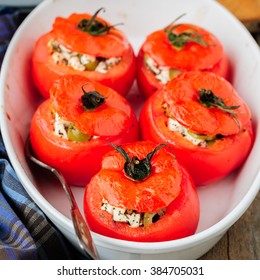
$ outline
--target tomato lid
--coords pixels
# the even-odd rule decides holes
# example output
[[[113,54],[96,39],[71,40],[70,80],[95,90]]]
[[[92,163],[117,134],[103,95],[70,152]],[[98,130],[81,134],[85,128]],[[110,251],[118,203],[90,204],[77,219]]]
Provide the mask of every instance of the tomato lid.
[[[187,72],[179,75],[156,93],[159,99],[163,98],[166,105],[169,116],[176,119],[181,124],[192,131],[195,132],[207,135],[213,135],[220,134],[225,136],[235,134],[241,131],[248,123],[251,117],[250,111],[247,105],[239,96],[232,85],[226,80],[219,76],[209,72]],[[220,105],[216,103],[214,104],[211,102],[208,107],[201,98],[201,94],[206,94],[211,93],[210,97],[221,103]]]
[[[151,174],[146,179],[139,181],[134,181],[128,178],[124,172],[125,160],[123,156],[118,151],[111,151],[104,157],[101,170],[98,174],[96,181],[97,187],[102,196],[113,206],[134,210],[141,212],[154,212],[168,206],[178,195],[180,191],[182,178],[182,172],[180,167],[174,156],[167,147],[161,147],[153,156],[150,162],[151,164]],[[145,141],[133,142],[122,146],[132,159],[135,155],[139,160],[144,159],[147,155],[155,149],[157,145],[151,142]]]
[[[167,27],[167,31],[174,27],[171,33],[176,35],[183,34],[190,34],[193,39],[184,44],[183,47],[175,47],[169,39],[167,32],[163,29],[154,32],[148,36],[142,47],[143,51],[147,54],[160,66],[167,66],[175,69],[186,70],[203,70],[212,68],[217,63],[220,61],[224,54],[223,48],[219,40],[214,35],[202,28],[191,24],[180,24]]]
[[[99,35],[92,35],[86,32],[81,30],[77,25],[83,20],[88,20],[93,16],[88,14],[76,14],[74,13],[67,18],[57,17],[53,25],[53,33],[57,41],[64,46],[72,51],[84,54],[88,54],[97,57],[104,57],[108,58],[113,57],[119,57],[123,55],[125,51],[129,49],[129,44],[125,36],[121,31],[114,27],[110,28],[106,33]],[[106,26],[111,26],[108,22],[103,19],[99,17],[95,17],[99,22]]]
[[[50,91],[50,96],[54,109],[58,114],[63,119],[74,123],[79,130],[87,134],[95,136],[114,136],[120,134],[130,127],[131,123],[130,117],[132,112],[131,108],[127,101],[113,90],[98,83],[81,76],[75,75],[66,75],[55,81]],[[99,93],[103,102],[97,108],[86,108],[82,101],[82,96],[87,95],[90,93]]]

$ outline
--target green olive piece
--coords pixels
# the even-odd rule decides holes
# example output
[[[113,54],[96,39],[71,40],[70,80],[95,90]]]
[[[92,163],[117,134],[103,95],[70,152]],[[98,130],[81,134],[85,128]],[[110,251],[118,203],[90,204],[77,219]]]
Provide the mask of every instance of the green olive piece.
[[[216,139],[216,135],[207,135],[203,134],[195,133],[189,130],[188,129],[188,133],[193,137],[197,139],[208,141],[212,141]]]
[[[174,78],[179,74],[182,72],[180,70],[171,68],[169,71],[169,76],[170,80]]]
[[[85,134],[80,131],[73,125],[69,126],[67,133],[69,141],[84,142],[88,141],[91,137],[90,135],[86,134]]]
[[[99,61],[97,60],[93,60],[95,61],[90,61],[86,64],[84,64],[86,70],[90,71],[94,71],[98,65],[99,63]]]
[[[147,65],[147,62],[149,58],[149,55],[145,53],[144,56],[144,64]]]
[[[144,213],[143,221],[143,225],[145,226],[149,226],[148,225],[153,223],[153,217],[157,214],[154,212],[150,212],[148,213]]]

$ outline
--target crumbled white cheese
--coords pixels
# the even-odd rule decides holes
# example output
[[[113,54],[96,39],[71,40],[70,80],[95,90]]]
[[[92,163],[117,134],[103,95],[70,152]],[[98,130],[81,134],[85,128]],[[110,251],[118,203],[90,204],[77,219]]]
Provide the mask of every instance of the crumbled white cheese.
[[[82,54],[80,57],[80,62],[83,64],[88,64],[89,62],[93,62],[95,61],[95,57],[93,56],[88,55],[86,54]]]
[[[68,138],[67,131],[70,125],[72,125],[72,123],[68,121],[66,121],[60,118],[60,117],[56,112],[55,114],[54,131],[55,135],[56,135],[64,139],[68,140]]]
[[[104,210],[111,214],[114,221],[119,222],[123,222],[127,223],[132,227],[139,227],[141,224],[142,226],[141,219],[141,214],[133,211],[131,211],[110,205],[107,201],[103,199],[101,210]]]
[[[60,44],[58,44],[57,41],[55,46],[59,48],[61,53],[63,53],[65,58],[69,57],[69,54],[72,54],[73,56],[73,52],[72,52],[67,48],[64,46]]]
[[[168,120],[167,125],[169,130],[174,131],[179,133],[186,139],[190,141],[195,145],[198,145],[202,147],[206,147],[207,146],[207,142],[205,140],[194,137],[189,133],[188,129],[179,123],[178,121],[174,119],[169,117]]]
[[[121,59],[117,57],[112,57],[105,60],[105,61],[108,67],[110,67],[114,65],[119,63]]]
[[[80,71],[84,71],[85,70],[85,66],[81,63],[80,58],[76,56],[71,56],[69,60],[68,58],[68,65],[75,69],[76,70]]]
[[[167,67],[160,67],[160,73],[156,75],[156,78],[161,81],[161,83],[165,84],[169,82],[170,80],[170,75],[169,68]]]
[[[146,64],[149,69],[155,74],[156,79],[157,79],[163,84],[165,84],[169,82],[170,80],[170,68],[168,67],[162,67],[158,66],[158,65],[151,57],[147,56],[146,60]]]
[[[106,61],[100,61],[95,69],[95,71],[96,71],[100,73],[107,73],[107,66],[105,62]]]
[[[159,67],[156,63],[152,58],[148,56],[146,60],[146,64],[153,73],[157,75],[158,73],[159,75],[160,71]]]
[[[53,40],[48,44],[52,50],[52,57],[55,63],[58,64],[64,64],[69,66],[76,70],[80,71],[84,71],[87,70],[86,66],[88,63],[92,63],[96,61],[98,62],[96,68],[93,70],[102,73],[107,73],[109,69],[118,64],[121,60],[122,59],[118,57],[114,57],[108,58],[109,59],[99,57],[99,58],[86,54],[82,54],[75,52],[73,52],[68,49],[62,45]]]
[[[55,118],[53,123],[54,127],[54,134],[60,137],[61,138],[68,140],[69,140],[67,131],[68,133],[69,128],[73,126],[73,123],[65,120],[60,117],[56,112],[55,114]],[[99,136],[94,135],[88,140],[94,139],[98,139],[101,137]]]
[[[132,214],[128,214],[126,215],[127,217],[127,221],[131,226],[132,227],[140,227],[138,226],[142,225],[141,220],[141,214],[134,212]]]
[[[58,52],[54,52],[52,55],[52,58],[55,63],[56,64],[58,64],[61,60],[62,62],[62,54]]]

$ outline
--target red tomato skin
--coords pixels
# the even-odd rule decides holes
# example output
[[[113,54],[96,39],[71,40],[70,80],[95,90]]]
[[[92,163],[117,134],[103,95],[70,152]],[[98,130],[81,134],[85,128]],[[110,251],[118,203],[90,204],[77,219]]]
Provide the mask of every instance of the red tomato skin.
[[[208,46],[203,47],[195,43],[188,43],[180,50],[176,50],[170,43],[164,30],[159,30],[154,32],[147,36],[138,53],[137,58],[137,83],[140,91],[146,98],[150,96],[163,85],[147,67],[144,62],[144,55],[147,54],[160,66],[169,66],[182,72],[187,71],[193,71],[195,70],[212,72],[225,78],[226,79],[230,79],[230,69],[229,62],[221,43],[215,36],[206,30],[198,26],[184,23],[179,25],[175,30],[174,33],[178,34],[182,32],[186,32],[188,30],[192,30],[203,37]]]
[[[141,49],[137,57],[137,72],[136,76],[137,80],[137,84],[140,92],[145,98],[147,98],[156,92],[159,88],[163,86],[163,85],[160,81],[156,79],[154,74],[145,66],[144,61],[144,53]],[[231,76],[229,64],[227,56],[223,56],[223,57],[215,66],[210,69],[206,69],[203,71],[208,71],[216,74],[223,77],[228,80],[230,79],[230,74]]]
[[[181,135],[177,133],[173,133],[168,130],[165,124],[167,121],[165,114],[163,112],[155,111],[152,105],[155,94],[147,100],[142,110],[140,117],[140,129],[141,139],[153,141],[157,143],[166,142],[172,147],[177,158],[182,165],[188,170],[197,186],[206,185],[222,179],[241,165],[247,157],[251,149],[254,138],[252,124],[250,120],[248,123],[240,133],[216,141],[216,143],[209,147],[205,148],[194,145],[183,140]]]
[[[122,134],[126,127],[131,127],[131,115],[133,111],[127,100],[112,89],[94,81],[92,81],[82,76],[76,75],[66,75],[55,81],[50,90],[50,98],[52,101],[53,109],[60,117],[73,123],[80,131],[89,135],[102,136],[116,136]],[[83,91],[82,87],[84,84],[84,91],[97,91],[105,98],[105,104],[93,110],[85,110],[81,101]]]
[[[118,239],[141,242],[157,242],[173,240],[189,236],[195,233],[199,221],[200,209],[198,195],[193,181],[187,171],[183,169],[183,176],[181,184],[181,190],[178,196],[167,208],[165,215],[161,217],[159,221],[146,227],[133,228],[125,223],[117,222],[113,222],[111,215],[105,211],[100,209],[102,204],[102,197],[93,183],[91,183],[86,187],[84,197],[84,212],[89,225],[90,225],[91,230],[102,235]]]
[[[35,113],[31,122],[30,137],[33,150],[37,157],[44,162],[54,167],[62,173],[63,173],[69,184],[81,186],[85,186],[92,176],[98,172],[101,167],[101,161],[105,153],[112,149],[108,142],[112,142],[119,145],[125,142],[131,142],[137,140],[139,136],[138,125],[134,112],[130,117],[133,124],[119,135],[112,137],[103,137],[82,143],[74,142],[62,139],[53,134],[53,119],[50,110],[50,100],[46,99],[39,107]]]
[[[56,18],[53,24],[53,31],[56,36],[61,44],[79,53],[86,53],[98,57],[102,56],[108,58],[112,56],[120,56],[125,51],[129,44],[123,32],[116,28],[112,28],[108,31],[101,35],[94,36],[87,32],[82,31],[78,28],[78,24],[83,20],[89,20],[92,18],[92,14],[83,13],[81,14],[77,13],[73,13],[67,18],[60,17],[56,17]],[[113,26],[108,22],[100,17],[96,17],[96,20],[106,26]]]
[[[136,58],[132,47],[129,47],[126,51],[122,56],[122,59],[119,64],[115,66],[106,73],[105,74],[94,71],[79,71],[67,66],[55,64],[52,59],[48,45],[49,41],[54,38],[53,32],[49,32],[39,38],[35,44],[33,53],[32,58],[32,75],[34,83],[37,89],[41,95],[45,98],[49,98],[49,91],[54,81],[60,77],[61,75],[65,75],[69,74],[74,75],[81,75],[86,77],[92,80],[99,82],[108,87],[112,88],[123,96],[126,96],[130,89],[132,85],[135,78],[136,72]]]

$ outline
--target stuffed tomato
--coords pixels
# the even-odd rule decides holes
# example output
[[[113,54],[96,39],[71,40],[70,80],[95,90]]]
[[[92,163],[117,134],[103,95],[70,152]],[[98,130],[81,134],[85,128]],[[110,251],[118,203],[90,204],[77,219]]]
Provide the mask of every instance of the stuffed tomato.
[[[45,98],[49,97],[49,90],[55,80],[62,75],[69,74],[75,74],[84,76],[92,80],[97,81],[107,86],[112,88],[125,97],[128,92],[135,78],[136,65],[134,52],[131,45],[124,34],[118,28],[111,26],[108,22],[97,16],[100,8],[94,15],[84,14],[72,14],[67,18],[57,17],[54,23],[51,31],[45,34],[38,39],[35,45],[32,58],[32,73],[35,84],[39,91]]]
[[[134,141],[138,139],[138,125],[136,117],[131,107],[124,97],[118,94],[113,90],[96,82],[93,82],[82,76],[66,75],[57,80],[50,89],[50,98],[44,101],[39,107],[35,113],[31,122],[30,137],[33,150],[37,157],[44,162],[54,167],[64,174],[70,184],[85,186],[90,178],[99,171],[103,155],[112,149],[108,142],[119,144]]]
[[[253,135],[250,110],[246,104],[239,96],[231,84],[221,77],[209,72],[199,72],[195,71],[181,74],[159,90],[151,97],[146,102],[142,110],[140,118],[140,127],[142,139],[155,141],[156,143],[166,142],[173,148],[177,158],[186,168],[190,173],[195,181],[196,185],[204,185],[220,179],[227,175],[243,163],[250,151],[253,140]]]
[[[156,31],[150,34],[146,39],[139,51],[137,59],[137,80],[140,91],[145,97],[148,97],[154,93],[158,88],[167,83],[183,71],[209,71],[224,77],[228,79],[229,67],[228,61],[221,43],[213,34],[198,26],[190,24],[184,23],[182,24],[172,24],[164,29]]]
[[[152,242],[172,240],[186,237],[195,233],[198,224],[200,213],[199,201],[196,188],[190,176],[185,170],[177,161],[174,155],[169,148],[164,144],[158,144],[148,141],[137,141],[137,142],[125,144],[118,146],[113,145],[116,150],[107,153],[102,162],[102,167],[99,173],[94,176],[86,187],[84,198],[84,212],[89,225],[92,231],[106,236],[125,240],[145,242]]]

